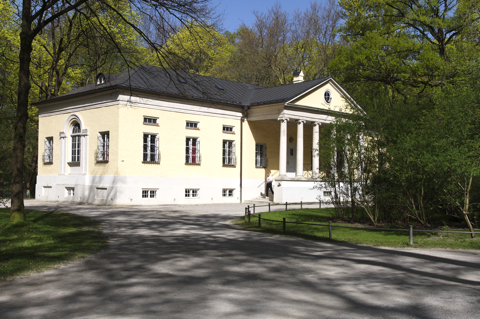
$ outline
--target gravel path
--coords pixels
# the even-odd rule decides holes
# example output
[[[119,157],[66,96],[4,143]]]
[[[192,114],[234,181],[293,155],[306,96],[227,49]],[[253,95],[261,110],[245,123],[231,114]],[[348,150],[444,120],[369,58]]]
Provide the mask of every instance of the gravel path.
[[[0,283],[0,318],[262,318],[480,318],[480,251],[393,249],[345,244],[331,244],[281,236],[275,236],[242,230],[228,222],[233,217],[243,215],[244,205],[163,206],[159,207],[109,207],[51,204],[27,200],[29,208],[66,211],[92,217],[101,221],[110,241],[108,249],[90,258],[39,274]]]

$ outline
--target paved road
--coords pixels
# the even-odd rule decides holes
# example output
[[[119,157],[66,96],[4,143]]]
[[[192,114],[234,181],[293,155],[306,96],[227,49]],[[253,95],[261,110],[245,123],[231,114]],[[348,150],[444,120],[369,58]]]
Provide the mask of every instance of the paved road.
[[[333,244],[245,231],[229,224],[229,218],[243,214],[243,205],[136,207],[63,206],[30,201],[28,205],[47,210],[69,211],[101,220],[110,241],[108,249],[92,257],[47,272],[0,283],[0,318],[289,318],[480,318],[480,253],[475,251],[392,249],[344,244]]]

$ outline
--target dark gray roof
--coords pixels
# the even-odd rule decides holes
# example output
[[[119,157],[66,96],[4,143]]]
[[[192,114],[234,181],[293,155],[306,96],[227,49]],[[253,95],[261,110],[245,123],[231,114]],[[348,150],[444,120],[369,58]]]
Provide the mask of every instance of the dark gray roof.
[[[274,87],[264,88],[259,86],[182,72],[150,66],[141,66],[119,74],[104,74],[106,78],[106,83],[101,85],[91,84],[64,94],[54,99],[60,99],[114,89],[124,89],[168,96],[199,100],[204,100],[241,106],[245,105],[249,106],[283,102],[290,100],[306,91],[327,80],[326,78]],[[186,83],[179,82],[179,78],[185,79]]]

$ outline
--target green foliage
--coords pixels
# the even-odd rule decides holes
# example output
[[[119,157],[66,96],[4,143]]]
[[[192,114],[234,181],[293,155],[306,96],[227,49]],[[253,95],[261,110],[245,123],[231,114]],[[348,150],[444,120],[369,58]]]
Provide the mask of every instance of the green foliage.
[[[218,32],[214,27],[198,25],[190,22],[179,29],[179,31],[171,36],[162,50],[161,56],[165,58],[162,64],[168,65],[173,69],[189,70],[192,73],[203,75],[208,75],[218,77],[225,77],[223,65],[227,63],[234,48],[226,36]]]
[[[40,271],[61,265],[67,262],[86,257],[106,247],[107,239],[101,232],[99,223],[89,218],[76,215],[58,212],[28,211],[26,221],[9,223],[9,209],[0,209],[0,281],[16,276]]]

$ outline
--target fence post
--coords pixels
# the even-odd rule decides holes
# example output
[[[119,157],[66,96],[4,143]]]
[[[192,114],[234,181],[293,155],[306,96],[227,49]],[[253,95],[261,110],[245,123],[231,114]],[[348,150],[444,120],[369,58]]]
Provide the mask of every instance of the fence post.
[[[319,209],[321,209],[321,201],[319,199]]]
[[[411,225],[409,225],[409,241],[410,245],[413,245],[413,226]]]
[[[286,233],[286,218],[283,218],[283,232]]]
[[[285,205],[285,211],[289,210],[288,209],[288,202],[286,202]]]
[[[261,214],[259,214],[258,217],[258,226],[260,229],[261,225]]]
[[[302,210],[303,208],[303,202],[301,200],[300,204]]]
[[[248,214],[248,223],[252,222],[251,221],[251,216],[252,215]]]
[[[255,204],[253,204],[253,214],[255,214]]]
[[[333,222],[329,221],[329,239],[332,239],[332,223]]]
[[[270,203],[268,203],[268,211],[271,212]]]

